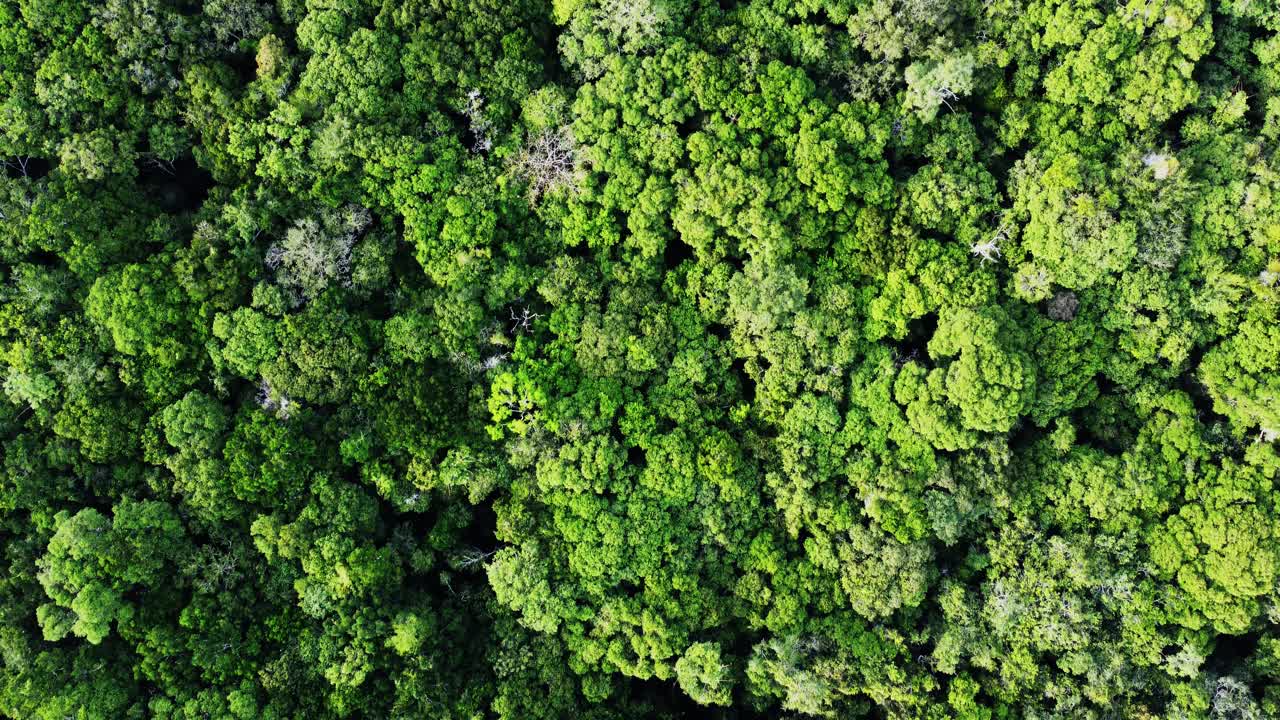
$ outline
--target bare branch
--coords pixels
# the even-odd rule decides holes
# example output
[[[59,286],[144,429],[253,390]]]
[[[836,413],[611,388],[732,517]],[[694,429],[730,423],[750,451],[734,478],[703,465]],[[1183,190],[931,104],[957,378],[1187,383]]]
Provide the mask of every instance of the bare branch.
[[[998,230],[989,238],[983,241],[976,242],[970,246],[970,250],[973,255],[981,258],[982,263],[993,262],[1001,257],[1000,243],[1005,242],[1008,238],[1006,225],[1002,224]]]
[[[547,193],[562,189],[573,189],[581,173],[581,166],[574,137],[569,127],[562,127],[544,131],[525,146],[514,161],[516,174],[527,183],[530,200],[534,202]]]

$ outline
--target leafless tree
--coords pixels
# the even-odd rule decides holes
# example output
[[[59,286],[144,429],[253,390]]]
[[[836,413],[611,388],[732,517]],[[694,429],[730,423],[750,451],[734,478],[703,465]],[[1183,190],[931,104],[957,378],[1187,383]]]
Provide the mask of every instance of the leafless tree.
[[[12,159],[6,159],[2,161],[4,167],[13,169],[20,173],[23,177],[29,177],[29,172],[28,168],[30,160],[29,156],[16,156]]]
[[[514,160],[516,174],[527,183],[530,201],[535,202],[545,194],[563,189],[573,189],[579,181],[582,169],[575,139],[570,127],[563,126],[544,131],[527,143]]]
[[[1073,292],[1064,290],[1054,294],[1048,305],[1047,314],[1051,319],[1062,322],[1069,322],[1074,318],[1079,304],[1077,297]]]
[[[1001,257],[1000,243],[1006,241],[1008,237],[1006,225],[1002,224],[993,235],[985,240],[975,242],[971,245],[970,250],[973,255],[981,258],[982,263],[992,262]]]
[[[259,406],[268,411],[273,413],[282,420],[288,420],[296,410],[296,404],[286,395],[275,390],[267,379],[263,378],[260,382],[258,392],[255,399]]]
[[[270,22],[272,16],[271,3],[260,4],[254,0],[205,0],[203,14],[211,20],[214,34],[220,43],[227,47],[233,47],[243,39],[256,40],[271,31]]]
[[[475,140],[471,148],[472,152],[486,152],[492,148],[492,142],[491,133],[493,128],[492,123],[483,115],[484,98],[478,89],[473,89],[467,93],[466,101],[462,107],[462,113],[468,119],[470,130]]]
[[[951,103],[959,100],[959,96],[948,86],[942,86],[932,90],[935,95],[950,111],[954,112],[954,107]]]
[[[513,307],[510,311],[512,326],[511,330],[514,332],[524,331],[525,332],[531,330],[533,323],[542,316],[537,313],[533,313],[525,306],[518,314]]]
[[[509,353],[499,353],[484,359],[479,365],[480,369],[484,371],[489,371],[495,369],[509,357]]]
[[[658,39],[662,27],[668,20],[669,14],[660,0],[605,0],[596,14],[596,25],[607,33],[626,50],[632,52],[645,48]]]
[[[151,152],[140,154],[146,164],[161,171],[170,176],[176,176],[176,171],[174,161],[163,158]]]
[[[455,352],[451,356],[451,360],[465,372],[469,377],[474,378],[486,372],[496,369],[510,357],[509,353],[503,352],[494,354],[478,361],[465,353]]]
[[[369,210],[353,205],[337,210],[328,210],[315,217],[306,218],[299,221],[287,231],[284,240],[268,249],[265,260],[266,265],[277,272],[278,279],[298,294],[297,302],[312,298],[335,280],[345,287],[350,287],[350,268],[352,249],[372,220]]]
[[[453,564],[459,569],[472,569],[483,564],[497,552],[496,550],[486,552],[474,547],[469,547],[456,553],[453,558]]]
[[[1252,696],[1252,692],[1248,685],[1230,676],[1220,676],[1213,685],[1212,706],[1210,717],[1214,720],[1262,720],[1263,716]]]

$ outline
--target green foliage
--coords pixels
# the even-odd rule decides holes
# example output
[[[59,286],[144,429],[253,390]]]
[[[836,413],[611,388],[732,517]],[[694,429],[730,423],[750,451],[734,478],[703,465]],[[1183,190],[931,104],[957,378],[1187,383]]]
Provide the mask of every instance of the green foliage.
[[[712,643],[694,643],[675,664],[676,676],[681,689],[696,702],[705,705],[729,705],[731,698],[728,673],[729,669],[722,661],[720,647]]]
[[[916,112],[923,122],[928,123],[935,118],[942,107],[952,110],[961,97],[970,93],[973,88],[974,56],[970,55],[949,56],[936,62],[923,62],[910,65],[906,70],[904,78],[907,86],[906,107]]]
[[[39,582],[51,601],[40,606],[36,614],[46,640],[59,640],[71,633],[95,644],[101,643],[111,631],[112,622],[127,620],[138,608],[125,600],[124,594],[137,586],[158,585],[163,572],[184,550],[181,523],[171,507],[159,501],[133,502],[125,499],[116,506],[111,519],[90,508],[71,515],[64,510],[54,518],[54,530],[40,565]]]
[[[781,716],[908,720],[1048,718],[1270,718],[1280,714],[1280,154],[1280,13],[1263,0],[874,0],[832,2],[204,0],[0,0],[0,718],[414,718],[526,720]]]

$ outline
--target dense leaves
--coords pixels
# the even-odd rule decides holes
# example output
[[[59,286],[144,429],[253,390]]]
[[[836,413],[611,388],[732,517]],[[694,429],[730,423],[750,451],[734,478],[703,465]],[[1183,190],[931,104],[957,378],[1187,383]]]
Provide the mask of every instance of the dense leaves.
[[[690,717],[1262,719],[1280,715],[1280,10],[1261,0],[811,0],[795,3],[640,0],[204,0],[0,0],[0,703],[0,716],[16,718],[589,718]]]

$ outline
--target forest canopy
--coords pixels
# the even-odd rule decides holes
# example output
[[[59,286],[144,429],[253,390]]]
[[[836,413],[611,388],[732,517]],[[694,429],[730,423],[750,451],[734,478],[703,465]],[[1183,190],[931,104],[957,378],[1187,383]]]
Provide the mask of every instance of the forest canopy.
[[[1280,6],[1261,0],[0,0],[0,718],[42,720],[834,718],[901,720],[1264,720],[1280,713]]]

